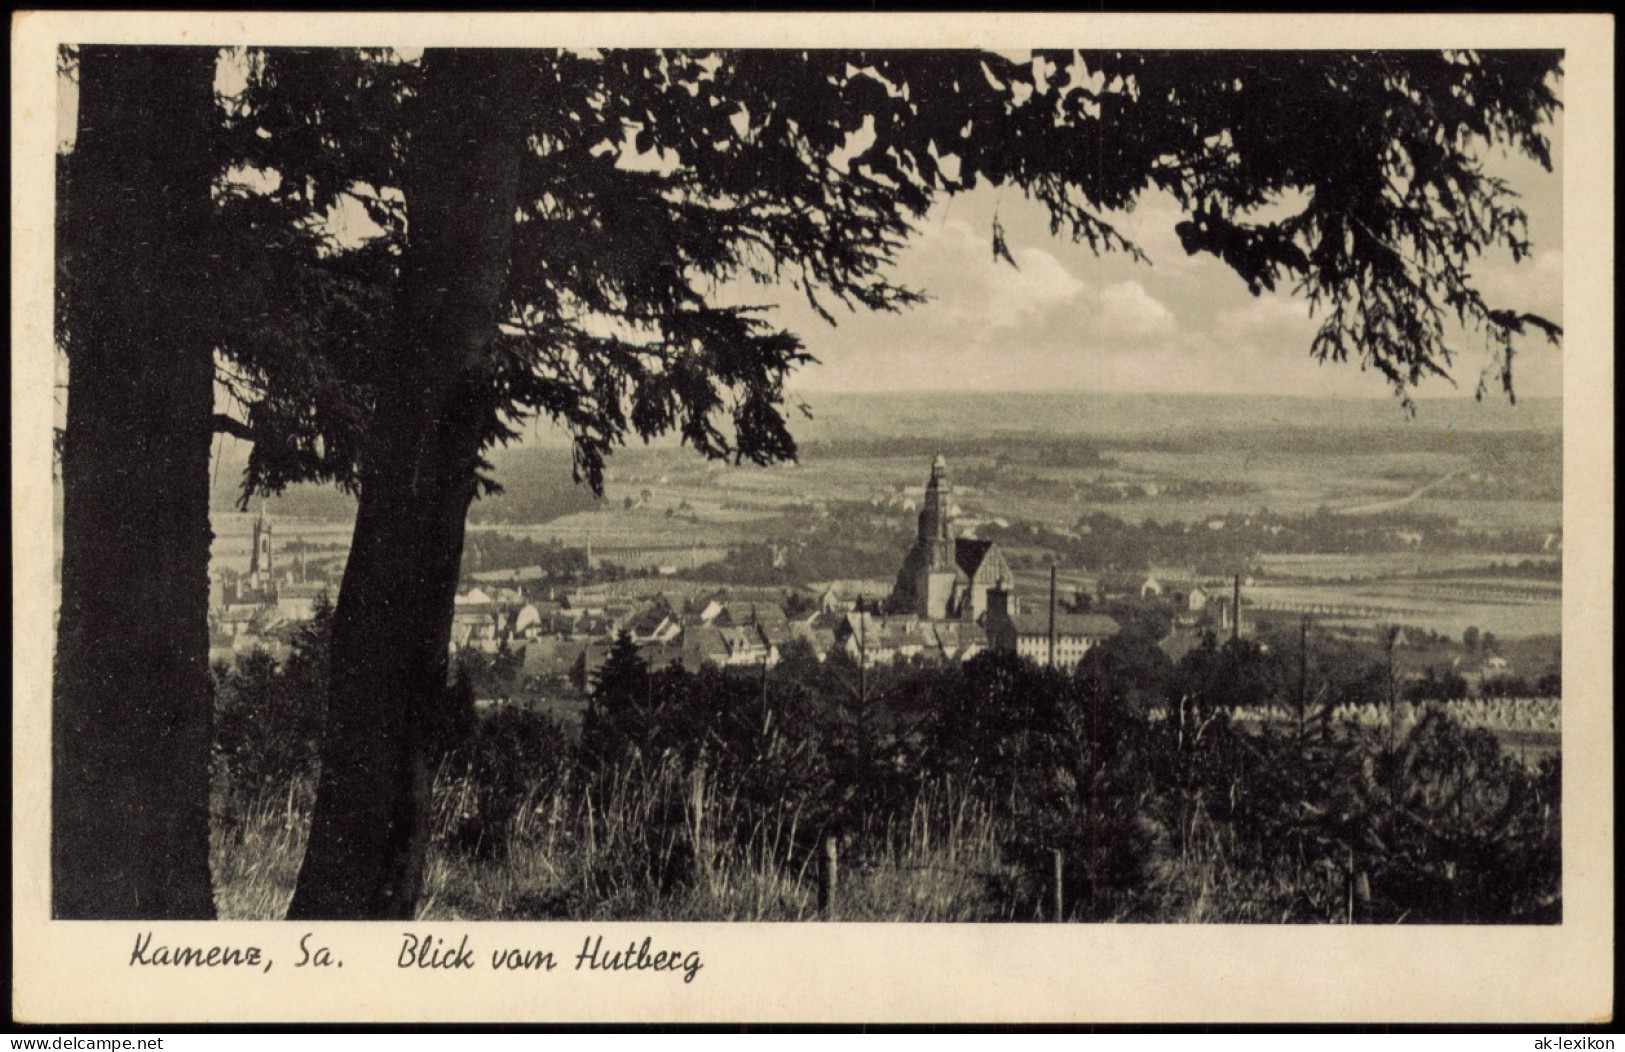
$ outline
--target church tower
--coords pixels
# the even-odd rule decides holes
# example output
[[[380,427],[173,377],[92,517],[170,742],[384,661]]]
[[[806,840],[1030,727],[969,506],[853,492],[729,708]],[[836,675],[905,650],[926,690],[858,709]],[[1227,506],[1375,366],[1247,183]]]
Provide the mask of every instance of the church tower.
[[[1008,599],[1011,586],[1010,567],[995,541],[960,535],[955,520],[954,492],[944,456],[936,456],[924,491],[916,539],[902,562],[888,605],[889,613],[909,615],[927,621],[953,621],[979,625],[988,614],[992,592],[1001,591]]]
[[[922,547],[929,546],[933,552],[933,566],[939,565],[935,556],[941,551],[944,566],[950,562],[953,536],[951,503],[952,489],[945,458],[940,454],[935,457],[924,493],[922,510],[919,517],[918,541]]]
[[[258,518],[253,525],[253,537],[249,573],[252,587],[259,589],[271,584],[273,571],[272,558],[271,525],[266,515],[265,504],[262,500]]]
[[[915,613],[924,619],[939,620],[947,618],[955,590],[956,578],[955,541],[952,517],[952,488],[945,459],[940,453],[934,460],[924,495],[923,507],[919,517],[916,551],[922,556],[914,584]]]

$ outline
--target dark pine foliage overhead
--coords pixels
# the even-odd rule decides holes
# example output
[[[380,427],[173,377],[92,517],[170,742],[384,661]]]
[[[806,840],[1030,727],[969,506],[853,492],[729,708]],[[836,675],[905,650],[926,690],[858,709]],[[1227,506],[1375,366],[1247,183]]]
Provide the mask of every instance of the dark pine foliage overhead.
[[[798,335],[774,328],[758,308],[794,293],[833,323],[838,308],[899,310],[922,298],[888,279],[887,265],[937,198],[988,183],[1015,187],[1049,209],[1053,230],[1093,249],[1140,253],[1110,222],[1151,190],[1172,194],[1187,215],[1176,228],[1187,251],[1220,258],[1257,294],[1285,288],[1307,297],[1322,322],[1310,353],[1377,370],[1402,398],[1425,376],[1450,374],[1459,332],[1485,338],[1510,396],[1516,340],[1531,330],[1556,340],[1552,322],[1484,299],[1473,283],[1474,262],[1485,252],[1529,253],[1525,220],[1513,189],[1483,169],[1490,148],[1514,151],[1551,166],[1543,125],[1554,115],[1561,55],[1551,52],[1034,52],[1031,62],[972,51],[534,51],[520,200],[505,296],[508,318],[487,360],[489,443],[510,441],[528,415],[550,416],[573,434],[577,477],[600,487],[605,457],[623,441],[674,431],[704,455],[765,462],[794,456],[782,384],[790,370],[813,361]],[[350,487],[377,370],[389,367],[389,289],[409,228],[399,172],[416,130],[418,64],[386,51],[264,50],[251,54],[247,89],[230,103],[227,133],[235,181],[222,192],[229,252],[252,275],[231,315],[265,319],[227,339],[256,441],[247,486],[276,489],[295,479],[327,479]],[[377,223],[377,236],[360,245],[335,239],[328,219],[347,200]],[[1002,227],[990,230],[994,254],[1010,259]]]

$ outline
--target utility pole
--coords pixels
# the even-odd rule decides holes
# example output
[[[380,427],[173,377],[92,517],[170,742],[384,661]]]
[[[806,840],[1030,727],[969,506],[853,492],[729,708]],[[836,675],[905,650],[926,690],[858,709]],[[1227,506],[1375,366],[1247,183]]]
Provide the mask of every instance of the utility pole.
[[[855,712],[854,727],[859,755],[866,764],[870,756],[870,702],[867,681],[866,615],[861,597],[857,606],[859,653],[859,683],[858,700]]]
[[[1048,664],[1050,668],[1056,667],[1056,652],[1057,642],[1056,613],[1057,571],[1055,563],[1052,558],[1050,569],[1048,618]]]
[[[762,714],[765,729],[769,709],[768,696],[768,683],[770,648],[764,647],[764,651],[761,668],[760,689],[760,695]]]
[[[867,704],[867,678],[866,674],[867,666],[865,622],[862,600],[860,596],[857,606],[858,620],[858,632],[860,657],[859,664],[860,679],[859,696],[860,708]]]
[[[1300,632],[1300,653],[1297,710],[1298,738],[1300,757],[1303,753],[1306,735],[1307,679],[1307,636],[1309,625],[1309,619],[1306,615],[1301,621]]]
[[[1233,579],[1232,628],[1232,642],[1239,642],[1240,618],[1241,585],[1240,574],[1236,573]]]
[[[1387,683],[1389,718],[1388,738],[1390,751],[1394,747],[1396,735],[1397,709],[1397,698],[1394,671],[1394,648],[1399,628],[1390,625],[1384,633],[1387,671]]]

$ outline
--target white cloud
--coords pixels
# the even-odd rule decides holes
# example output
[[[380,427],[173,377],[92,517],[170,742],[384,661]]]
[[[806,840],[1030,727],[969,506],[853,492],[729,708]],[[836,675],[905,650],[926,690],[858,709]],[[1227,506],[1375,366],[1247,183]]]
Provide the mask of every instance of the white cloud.
[[[1069,272],[1053,255],[1041,249],[1027,248],[1016,252],[1017,267],[1013,268],[1006,263],[990,263],[981,288],[974,290],[964,308],[966,314],[982,316],[992,328],[1006,328],[1038,320],[1048,313],[1076,301],[1087,287]]]
[[[1102,268],[1099,261],[1083,253],[1063,263],[1058,252],[1032,244],[1011,244],[1015,265],[993,257],[990,230],[956,218],[925,230],[906,268],[908,279],[933,297],[934,304],[917,314],[917,321],[927,319],[958,345],[1003,343],[1013,340],[1046,342],[1060,335],[1078,333],[1135,341],[1167,335],[1179,328],[1173,313],[1136,279],[1086,281]],[[1086,277],[1074,272],[1075,265]]]
[[[1252,297],[1240,306],[1218,312],[1213,320],[1211,331],[1218,335],[1230,338],[1256,337],[1265,335],[1301,339],[1315,328],[1315,323],[1311,320],[1306,302],[1283,292]]]
[[[1048,251],[1030,246],[1015,250],[1016,267],[993,257],[990,230],[978,230],[965,221],[956,219],[923,230],[910,256],[907,279],[934,298],[933,308],[956,329],[969,325],[973,329],[1009,329],[1039,321],[1048,313],[1068,304],[1083,294],[1086,286]]]
[[[1563,318],[1563,290],[1564,256],[1562,249],[1542,249],[1535,252],[1531,257],[1516,265],[1505,259],[1486,260],[1478,277],[1481,289],[1492,306],[1536,313],[1557,321]]]
[[[1098,293],[1097,331],[1106,336],[1146,337],[1172,334],[1177,327],[1174,317],[1165,306],[1149,294],[1138,281],[1128,280],[1107,285]]]

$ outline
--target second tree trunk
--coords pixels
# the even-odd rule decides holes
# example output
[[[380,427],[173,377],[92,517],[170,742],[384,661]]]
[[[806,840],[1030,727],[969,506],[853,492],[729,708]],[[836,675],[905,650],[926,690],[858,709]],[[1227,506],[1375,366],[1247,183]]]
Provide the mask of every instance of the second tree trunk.
[[[462,50],[425,53],[422,113],[403,180],[410,226],[396,313],[398,364],[383,381],[362,474],[357,523],[334,618],[328,717],[321,779],[307,855],[289,916],[310,919],[410,918],[415,912],[427,850],[432,785],[431,728],[441,722],[447,691],[448,645],[468,507],[474,495],[479,454],[497,401],[490,384],[488,353],[501,316],[524,140],[521,107],[527,74],[524,53]]]

